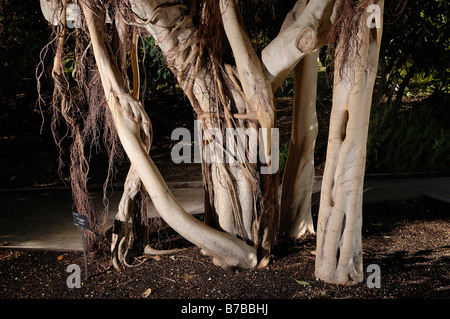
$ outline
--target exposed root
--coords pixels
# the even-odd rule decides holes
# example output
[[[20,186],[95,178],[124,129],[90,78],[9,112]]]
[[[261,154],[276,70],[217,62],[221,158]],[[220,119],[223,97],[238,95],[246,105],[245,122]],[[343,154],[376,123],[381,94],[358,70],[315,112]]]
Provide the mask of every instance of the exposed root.
[[[130,264],[128,261],[129,258],[128,255],[132,246],[133,238],[131,228],[127,228],[124,235],[124,229],[122,229],[121,239],[118,234],[113,234],[112,257],[112,263],[114,268],[119,272],[122,268],[121,264],[127,267],[136,267],[142,264],[153,256],[167,255],[179,252],[184,250],[183,248],[166,250],[159,250],[154,248],[149,245],[145,246],[143,254],[139,257],[135,257],[134,259],[138,260],[143,257],[144,259],[137,264]]]
[[[144,254],[149,255],[166,255],[176,253],[185,250],[185,248],[172,249],[168,250],[159,250],[154,248],[149,245],[147,245],[144,250]]]

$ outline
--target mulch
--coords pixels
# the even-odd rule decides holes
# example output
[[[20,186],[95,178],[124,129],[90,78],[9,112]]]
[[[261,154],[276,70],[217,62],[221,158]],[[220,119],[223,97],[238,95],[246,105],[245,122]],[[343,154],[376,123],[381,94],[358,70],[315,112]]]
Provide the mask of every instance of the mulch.
[[[450,204],[425,197],[412,200],[365,204],[363,212],[363,239],[364,269],[373,264],[378,265],[381,272],[381,288],[369,288],[367,284],[371,271],[367,271],[364,283],[351,287],[326,283],[316,279],[314,275],[314,265],[315,235],[307,235],[297,240],[279,239],[270,263],[266,268],[258,270],[224,270],[214,265],[208,257],[203,256],[198,248],[189,244],[167,228],[154,229],[154,234],[170,243],[172,248],[184,246],[183,251],[168,256],[155,256],[134,267],[126,268],[119,272],[112,269],[109,258],[88,258],[88,269],[89,279],[85,280],[83,252],[20,250],[14,250],[4,247],[0,251],[0,299],[148,299],[274,299],[448,299],[450,295]],[[82,279],[81,288],[68,288],[67,281],[71,273],[66,270],[70,264],[80,265]],[[313,208],[313,216],[317,216],[317,204]]]

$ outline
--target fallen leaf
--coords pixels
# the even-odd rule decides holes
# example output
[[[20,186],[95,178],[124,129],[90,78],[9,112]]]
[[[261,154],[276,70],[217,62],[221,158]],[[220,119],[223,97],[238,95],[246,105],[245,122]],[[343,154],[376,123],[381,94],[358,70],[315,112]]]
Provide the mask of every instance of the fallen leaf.
[[[143,298],[147,298],[152,292],[152,289],[150,288],[148,288],[142,295]]]
[[[59,261],[63,260],[64,256],[63,255],[59,255],[57,258],[58,262]]]
[[[160,261],[161,260],[161,256],[157,255],[153,256],[151,256],[151,258],[157,261]]]
[[[311,286],[311,284],[305,281],[302,281],[294,279],[298,284],[305,286]]]
[[[371,223],[371,225],[376,226],[381,226],[384,224],[382,222],[378,222],[376,223]]]
[[[197,275],[186,275],[182,276],[179,276],[187,282],[192,279],[192,278],[196,276]]]

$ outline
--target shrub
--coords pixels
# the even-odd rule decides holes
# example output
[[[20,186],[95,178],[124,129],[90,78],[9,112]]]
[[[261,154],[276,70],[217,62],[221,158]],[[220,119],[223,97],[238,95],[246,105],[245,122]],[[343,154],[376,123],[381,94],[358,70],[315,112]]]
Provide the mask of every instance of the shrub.
[[[404,106],[396,107],[390,104],[372,110],[369,132],[367,156],[367,171],[373,173],[392,173],[397,174],[404,173],[433,172],[450,173],[450,136],[448,104],[448,95],[434,95],[427,99]]]

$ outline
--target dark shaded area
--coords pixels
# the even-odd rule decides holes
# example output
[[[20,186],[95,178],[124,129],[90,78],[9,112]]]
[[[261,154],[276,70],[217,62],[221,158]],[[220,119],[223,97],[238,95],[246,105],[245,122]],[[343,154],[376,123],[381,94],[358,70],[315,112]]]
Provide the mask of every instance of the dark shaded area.
[[[11,1],[1,0],[0,5],[0,146],[0,187],[23,187],[50,183],[58,179],[56,160],[58,156],[50,133],[49,118],[45,111],[42,115],[37,104],[38,96],[36,77],[36,69],[40,59],[40,52],[50,39],[50,29],[40,11],[39,1]],[[48,75],[51,69],[43,69],[42,77],[44,86],[42,89],[43,97],[48,97],[51,91]],[[46,59],[47,64],[51,67],[50,60]]]

